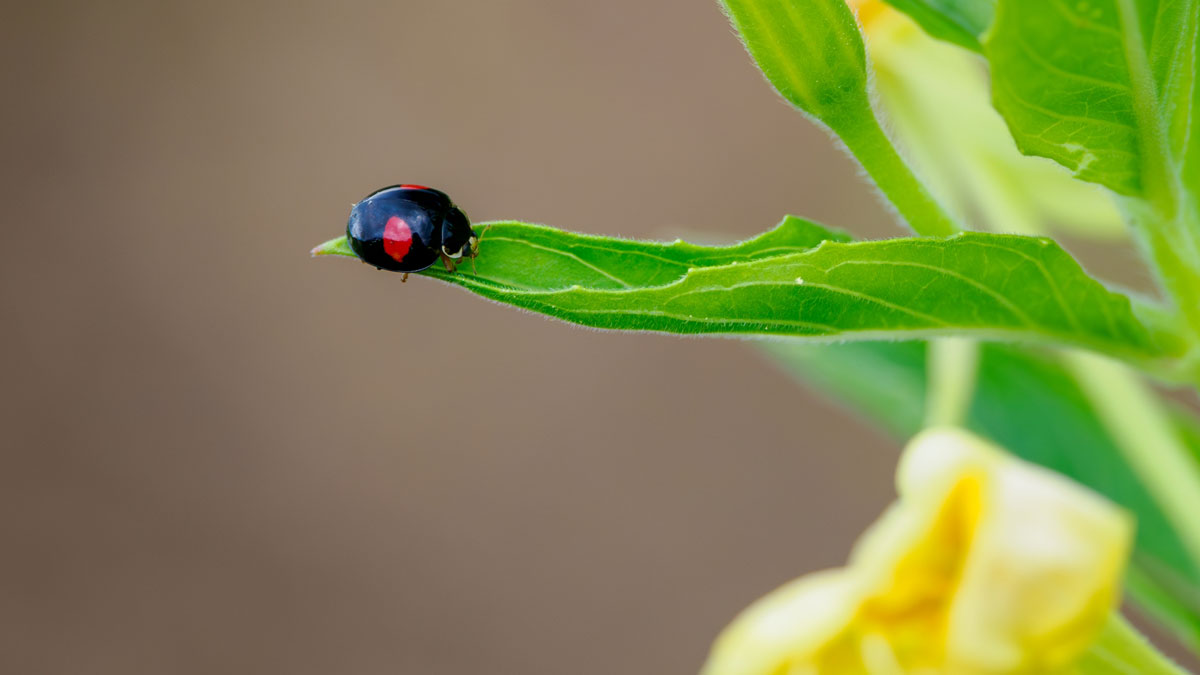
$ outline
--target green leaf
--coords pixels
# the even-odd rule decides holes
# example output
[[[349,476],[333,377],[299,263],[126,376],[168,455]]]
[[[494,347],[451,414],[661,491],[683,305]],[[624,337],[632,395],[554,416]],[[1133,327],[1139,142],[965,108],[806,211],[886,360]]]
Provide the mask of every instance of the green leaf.
[[[978,38],[989,28],[995,8],[995,0],[885,0],[888,4],[905,13],[933,37],[950,42],[977,52],[982,50]]]
[[[870,339],[962,334],[988,339],[1038,341],[1085,347],[1142,363],[1165,355],[1131,313],[1129,299],[1106,290],[1050,239],[966,232],[944,240],[922,238],[853,242],[797,218],[787,218],[775,231],[730,248],[701,247],[683,243],[658,244],[575,234],[523,223],[507,222],[483,226],[476,273],[431,268],[422,274],[456,284],[487,298],[574,323],[605,329],[657,331],[684,334],[790,335],[826,339]]]
[[[919,234],[943,237],[961,229],[920,183],[882,129],[871,106],[865,50],[859,29],[845,0],[721,0],[724,7],[752,57],[772,85],[788,101],[823,124],[838,135],[904,219]]]
[[[994,101],[1023,152],[1050,158],[1072,170],[1081,179],[1099,183],[1120,194],[1138,196],[1169,208],[1181,198],[1180,159],[1189,153],[1189,130],[1196,126],[1193,118],[1197,12],[1200,6],[1193,0],[999,0],[992,29],[984,42],[984,51],[992,68]]]
[[[1197,587],[1200,577],[1159,504],[1141,483],[1084,394],[1067,371],[1055,358],[1007,345],[982,344],[977,385],[965,426],[1025,459],[1067,475],[1129,509],[1137,517],[1135,572],[1131,587],[1139,603],[1191,645],[1200,647],[1200,617],[1184,589]],[[763,342],[761,348],[786,368],[814,385],[818,391],[838,397],[901,439],[910,437],[923,423],[927,365],[925,342],[878,342],[837,345],[813,345],[791,340]]]

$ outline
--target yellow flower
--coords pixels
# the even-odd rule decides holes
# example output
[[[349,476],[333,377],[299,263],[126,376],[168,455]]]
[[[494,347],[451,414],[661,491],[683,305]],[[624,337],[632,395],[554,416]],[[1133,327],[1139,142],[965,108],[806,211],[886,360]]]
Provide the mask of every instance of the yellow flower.
[[[925,431],[908,445],[897,472],[898,501],[861,538],[846,567],[811,574],[785,585],[748,608],[716,641],[703,675],[884,675],[949,673],[967,675],[1066,673],[1096,638],[1118,600],[1122,571],[1131,546],[1132,521],[1118,506],[1059,475],[1017,459],[961,430]]]

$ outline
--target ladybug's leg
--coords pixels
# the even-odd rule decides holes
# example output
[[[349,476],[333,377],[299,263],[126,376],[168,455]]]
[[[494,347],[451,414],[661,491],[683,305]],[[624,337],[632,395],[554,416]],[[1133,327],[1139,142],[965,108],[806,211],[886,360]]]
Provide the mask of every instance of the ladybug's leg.
[[[440,255],[442,261],[447,271],[452,273],[456,271],[456,267],[454,263],[452,258],[451,258],[443,252]]]
[[[409,273],[404,273],[401,280],[402,283],[406,282],[408,277],[409,277]]]

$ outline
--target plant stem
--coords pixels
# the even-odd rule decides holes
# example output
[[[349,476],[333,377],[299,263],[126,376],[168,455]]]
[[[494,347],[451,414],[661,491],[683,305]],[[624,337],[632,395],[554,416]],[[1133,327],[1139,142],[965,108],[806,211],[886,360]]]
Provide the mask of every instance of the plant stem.
[[[913,230],[922,236],[950,236],[963,229],[942,207],[920,181],[907,163],[899,154],[873,115],[855,115],[847,117],[847,122],[833,129],[887,198]]]
[[[1157,271],[1159,283],[1173,299],[1193,334],[1193,343],[1200,334],[1200,243],[1197,238],[1200,227],[1200,217],[1187,207],[1177,209],[1173,215],[1165,216],[1153,206],[1139,200],[1128,199],[1121,201],[1129,221]]]
[[[1117,612],[1113,612],[1097,640],[1081,659],[1078,665],[1079,672],[1089,675],[1123,675],[1129,673],[1137,673],[1141,675],[1188,675],[1188,671],[1181,668],[1161,653]]]
[[[1071,370],[1127,461],[1162,506],[1165,514],[1179,534],[1194,563],[1200,565],[1200,475],[1188,449],[1178,436],[1168,414],[1156,395],[1136,373],[1117,362],[1086,352],[1066,352],[1062,360]]]
[[[928,387],[927,391],[924,423],[926,427],[939,426],[961,426],[965,422],[974,391],[977,377],[979,354],[978,344],[973,340],[965,338],[949,337],[932,340],[928,343],[927,374]]]

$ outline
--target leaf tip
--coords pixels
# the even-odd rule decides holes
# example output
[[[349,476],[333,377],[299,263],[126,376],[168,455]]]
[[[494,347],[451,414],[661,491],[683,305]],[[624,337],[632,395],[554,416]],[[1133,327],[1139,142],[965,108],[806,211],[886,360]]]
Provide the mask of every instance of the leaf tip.
[[[349,244],[345,236],[341,236],[325,242],[313,248],[310,253],[314,257],[337,255],[343,256],[356,257],[353,251],[349,248]]]

